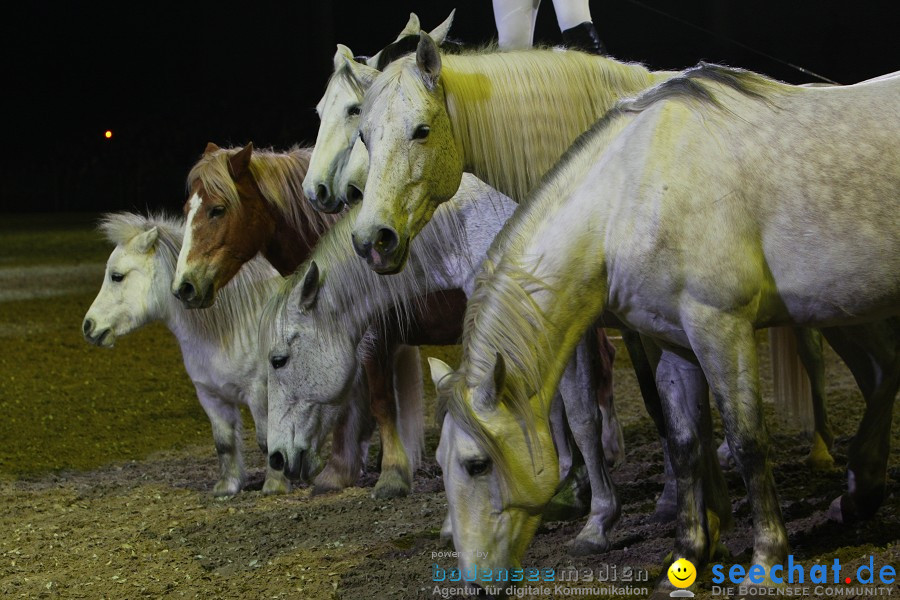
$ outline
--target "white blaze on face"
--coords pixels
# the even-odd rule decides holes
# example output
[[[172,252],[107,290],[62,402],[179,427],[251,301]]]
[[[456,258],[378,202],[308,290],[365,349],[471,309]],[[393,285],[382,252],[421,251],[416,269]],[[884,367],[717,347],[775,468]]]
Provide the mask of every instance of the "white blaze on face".
[[[197,212],[202,204],[202,200],[196,192],[191,198],[189,202],[189,212],[186,219],[185,228],[185,233],[182,247],[180,252],[178,258],[174,279],[175,284],[179,282],[184,276],[187,266],[187,258],[191,250],[193,233],[193,220]]]

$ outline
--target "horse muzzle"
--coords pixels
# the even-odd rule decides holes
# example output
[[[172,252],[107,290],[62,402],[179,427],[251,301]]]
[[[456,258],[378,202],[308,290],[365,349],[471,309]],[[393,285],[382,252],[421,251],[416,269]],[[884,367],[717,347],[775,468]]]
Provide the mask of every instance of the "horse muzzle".
[[[203,287],[187,278],[182,278],[181,282],[177,284],[176,288],[173,284],[173,293],[183,304],[187,309],[197,309],[208,308],[213,305],[215,298],[214,287],[210,284]]]
[[[303,449],[297,452],[292,456],[286,456],[282,451],[274,451],[269,456],[269,464],[272,469],[278,471],[282,471],[289,479],[302,481],[308,483],[317,475],[320,469],[320,461],[316,452]]]
[[[311,204],[317,211],[329,214],[334,214],[340,212],[343,208],[343,202],[333,194],[329,187],[323,183],[320,183],[308,189],[304,188],[304,193]]]
[[[86,318],[83,322],[82,332],[86,341],[91,344],[100,347],[113,347],[115,338],[110,327],[102,328],[98,328],[94,320],[90,318]]]
[[[394,274],[402,270],[408,257],[409,243],[401,244],[399,236],[393,228],[387,227],[381,227],[375,231],[374,235],[352,233],[351,237],[354,250],[361,258],[365,259],[370,269],[380,274]]]

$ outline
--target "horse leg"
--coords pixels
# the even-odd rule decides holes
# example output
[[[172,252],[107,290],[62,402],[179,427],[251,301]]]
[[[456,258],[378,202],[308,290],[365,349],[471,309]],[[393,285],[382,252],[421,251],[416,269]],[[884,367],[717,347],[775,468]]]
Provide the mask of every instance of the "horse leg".
[[[550,425],[559,459],[560,482],[553,497],[544,509],[542,516],[543,522],[575,520],[589,513],[591,492],[589,479],[587,475],[583,457],[571,437],[564,403],[558,391],[551,404]]]
[[[613,387],[613,367],[616,351],[603,328],[597,327],[595,335],[597,343],[596,360],[593,364],[594,374],[597,384],[597,401],[601,412],[602,422],[602,440],[604,455],[611,469],[620,465],[625,461],[625,451],[623,430],[615,409]]]
[[[266,474],[262,492],[266,494],[288,493],[291,489],[290,482],[281,470],[276,470],[271,467],[268,460],[267,435],[267,424],[268,400],[265,385],[256,386],[248,392],[247,404],[254,422],[255,434],[257,444],[265,458],[266,466]]]
[[[399,497],[409,494],[412,484],[412,474],[411,465],[398,430],[398,413],[394,395],[393,354],[394,344],[376,343],[370,356],[364,360],[364,366],[369,385],[371,407],[379,428],[382,454],[381,463],[381,473],[374,489],[373,496],[380,499]]]
[[[893,404],[900,385],[900,319],[888,319],[884,321],[861,325],[825,329],[824,332],[829,342],[850,368],[866,400],[866,409],[856,435],[851,442],[848,454],[848,491],[834,501],[828,511],[829,518],[846,523],[872,517],[884,499],[887,464],[890,448],[890,439]]]
[[[621,506],[608,472],[602,445],[598,441],[598,437],[602,437],[602,423],[596,402],[597,382],[596,374],[597,360],[597,347],[596,330],[591,328],[577,347],[573,357],[568,364],[559,385],[560,393],[566,405],[566,416],[575,442],[584,459],[591,487],[590,513],[586,524],[573,542],[570,553],[576,555],[583,555],[604,552],[609,548],[608,534],[620,517]]]
[[[806,459],[806,463],[814,470],[821,470],[826,471],[834,468],[834,460],[830,453],[834,438],[826,410],[825,401],[824,351],[822,333],[817,329],[795,327],[794,332],[797,339],[797,350],[810,382],[814,420],[814,429],[812,436],[810,452]]]
[[[687,315],[685,329],[691,345],[711,386],[725,426],[726,437],[745,483],[752,512],[754,535],[754,545],[751,563],[762,566],[767,573],[774,564],[784,564],[788,550],[788,543],[768,456],[769,452],[769,438],[762,410],[759,388],[758,358],[752,324],[746,320],[696,303]]]
[[[656,379],[668,432],[666,440],[677,490],[676,533],[673,559],[686,558],[699,569],[706,563],[717,534],[716,530],[710,531],[710,525],[716,526],[718,519],[711,519],[706,507],[703,471],[704,467],[702,434],[702,405],[708,402],[705,396],[707,389],[703,373],[696,364],[666,348],[661,354],[656,365]]]
[[[663,491],[657,501],[655,512],[651,517],[652,522],[670,522],[675,518],[677,507],[677,491],[666,439],[666,429],[661,401],[657,387],[653,366],[659,359],[659,350],[649,339],[646,348],[641,335],[634,331],[623,327],[620,331],[635,373],[646,409],[657,429],[663,454],[664,472],[664,486]]]
[[[361,473],[367,454],[367,442],[373,431],[371,415],[368,404],[365,382],[360,382],[351,388],[346,409],[339,418],[332,435],[332,451],[327,464],[314,480],[312,496],[340,490],[354,484]]]
[[[231,496],[237,494],[242,488],[245,482],[245,474],[241,451],[241,417],[239,408],[234,404],[226,402],[216,395],[196,385],[197,396],[210,421],[220,469],[220,476],[213,488],[213,494],[217,497]]]

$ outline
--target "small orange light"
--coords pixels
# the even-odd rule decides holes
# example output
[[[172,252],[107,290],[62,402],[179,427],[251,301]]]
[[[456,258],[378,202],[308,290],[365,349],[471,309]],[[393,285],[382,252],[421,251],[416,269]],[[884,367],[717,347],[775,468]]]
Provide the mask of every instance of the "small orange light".
[[[110,139],[112,136],[113,135],[111,130],[106,130],[104,136],[106,137],[104,138]]]

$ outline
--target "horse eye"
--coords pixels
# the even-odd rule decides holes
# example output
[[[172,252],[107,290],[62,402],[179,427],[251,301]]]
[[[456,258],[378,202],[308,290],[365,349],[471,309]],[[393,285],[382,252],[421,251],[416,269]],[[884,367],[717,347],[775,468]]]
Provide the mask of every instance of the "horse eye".
[[[276,370],[283,368],[287,364],[288,360],[288,356],[275,356],[270,359],[271,366]]]
[[[423,140],[427,138],[430,132],[430,127],[427,125],[422,124],[422,125],[417,126],[413,134],[412,139],[417,140]]]
[[[349,107],[348,106],[347,112],[348,116],[357,116],[361,113],[360,105],[356,104]]]
[[[464,466],[470,477],[474,477],[484,474],[490,469],[490,463],[488,460],[478,459],[473,459],[475,460],[466,461]]]
[[[222,216],[225,212],[225,206],[219,205],[210,209],[209,214],[209,218],[216,218]]]
[[[123,281],[125,275],[121,273],[113,272],[115,273],[111,273],[110,277],[111,281],[118,283],[119,282]]]

